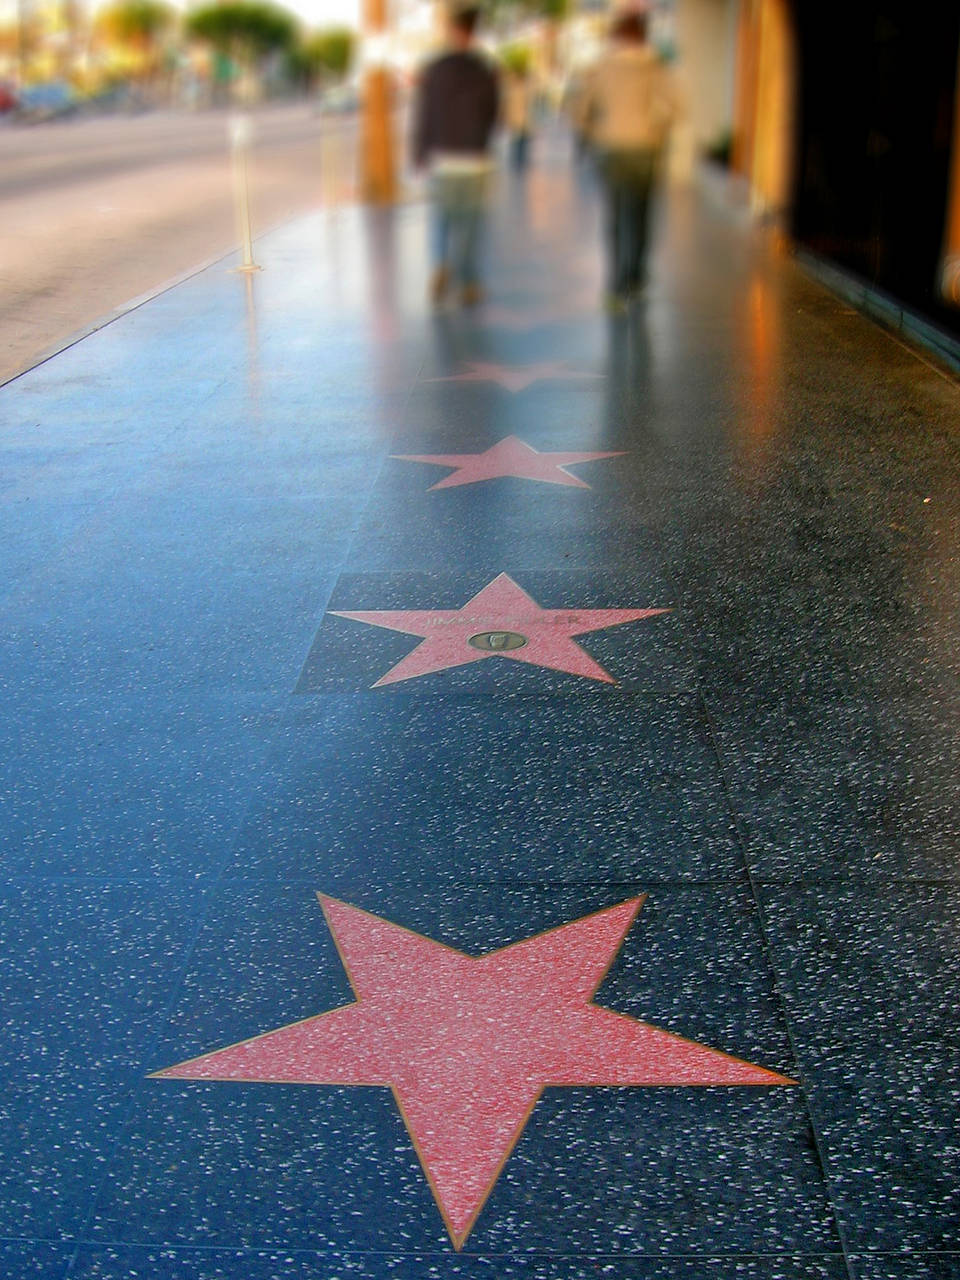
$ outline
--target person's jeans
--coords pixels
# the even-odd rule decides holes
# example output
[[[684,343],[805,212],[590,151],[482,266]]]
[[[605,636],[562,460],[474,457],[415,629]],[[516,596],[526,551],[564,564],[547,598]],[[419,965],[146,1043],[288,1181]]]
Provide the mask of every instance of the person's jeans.
[[[645,282],[645,268],[651,204],[658,170],[658,153],[647,149],[631,151],[608,151],[599,156],[599,167],[606,194],[608,272],[608,285],[610,293],[623,297],[642,287]]]
[[[479,280],[479,258],[484,230],[487,177],[486,172],[448,173],[442,172],[433,173],[431,183],[433,207],[433,258],[435,268],[448,268],[453,279],[463,287],[476,285]]]
[[[510,156],[512,168],[517,171],[521,171],[526,168],[528,160],[530,137],[528,131],[516,131],[511,135],[510,148]]]

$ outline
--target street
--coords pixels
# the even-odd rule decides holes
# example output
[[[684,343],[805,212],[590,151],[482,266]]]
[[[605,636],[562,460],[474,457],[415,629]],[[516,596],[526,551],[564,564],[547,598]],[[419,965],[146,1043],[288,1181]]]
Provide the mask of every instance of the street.
[[[228,135],[231,113],[225,109],[198,112],[168,111],[28,125],[8,123],[0,126],[0,382],[10,378],[48,351],[135,298],[236,246]],[[292,215],[352,196],[356,124],[351,116],[322,117],[310,103],[261,107],[253,113],[253,147],[250,168],[254,236]]]

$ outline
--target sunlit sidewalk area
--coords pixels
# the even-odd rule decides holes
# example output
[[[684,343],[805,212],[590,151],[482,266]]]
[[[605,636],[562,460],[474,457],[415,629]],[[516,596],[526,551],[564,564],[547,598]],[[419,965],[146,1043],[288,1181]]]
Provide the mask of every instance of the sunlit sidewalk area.
[[[49,1280],[923,1280],[956,1276],[960,1249],[960,1079],[957,1072],[960,903],[958,386],[947,375],[808,278],[718,176],[671,188],[657,207],[648,287],[620,316],[603,310],[602,216],[595,178],[564,132],[544,131],[527,172],[501,172],[491,199],[482,303],[429,305],[428,206],[322,208],[255,241],[256,272],[224,260],[159,294],[0,389],[3,992],[0,1273]]]

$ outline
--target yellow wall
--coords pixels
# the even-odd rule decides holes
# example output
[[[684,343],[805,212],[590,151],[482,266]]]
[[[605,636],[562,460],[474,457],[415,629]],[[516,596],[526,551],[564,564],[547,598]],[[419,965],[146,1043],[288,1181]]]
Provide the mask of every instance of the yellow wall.
[[[944,252],[940,286],[942,295],[947,302],[960,307],[960,65],[958,65],[952,149],[951,179],[945,230]]]
[[[716,142],[720,135],[731,128],[733,117],[733,79],[736,0],[677,0],[675,11],[676,39],[680,57],[679,70],[686,92],[688,123],[694,145],[699,152]]]
[[[734,167],[749,180],[753,208],[759,213],[780,213],[790,204],[796,86],[796,49],[789,0],[741,0],[737,48],[737,70]]]

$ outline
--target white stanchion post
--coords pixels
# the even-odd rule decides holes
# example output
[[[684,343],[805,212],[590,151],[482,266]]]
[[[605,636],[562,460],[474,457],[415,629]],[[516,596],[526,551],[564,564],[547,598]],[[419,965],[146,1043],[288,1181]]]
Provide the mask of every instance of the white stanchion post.
[[[242,261],[238,271],[245,272],[257,271],[261,269],[254,261],[253,256],[249,193],[248,158],[253,133],[251,121],[247,115],[237,113],[231,117],[229,127],[232,161],[234,200],[238,233],[241,241]]]

